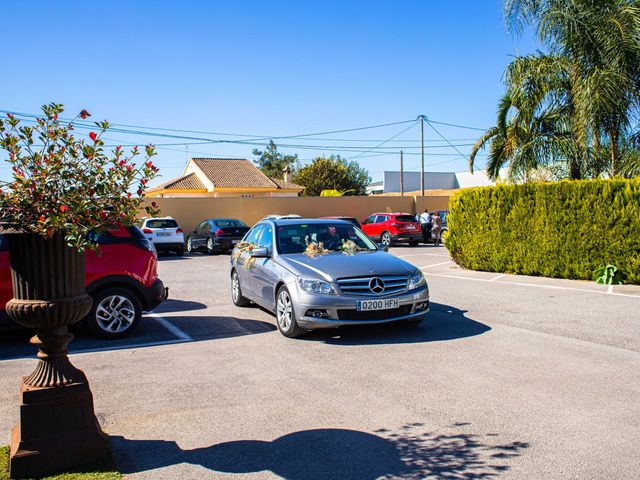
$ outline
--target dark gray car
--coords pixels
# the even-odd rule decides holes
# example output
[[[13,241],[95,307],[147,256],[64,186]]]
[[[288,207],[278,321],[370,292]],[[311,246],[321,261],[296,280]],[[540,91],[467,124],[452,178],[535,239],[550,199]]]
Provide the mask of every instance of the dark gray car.
[[[268,220],[257,223],[234,250],[231,259],[232,300],[236,306],[246,306],[252,301],[275,313],[279,330],[287,337],[296,337],[311,329],[392,322],[402,322],[416,325],[422,321],[429,307],[429,291],[422,272],[415,266],[384,251],[363,232],[351,223],[340,220],[297,219],[293,220]]]

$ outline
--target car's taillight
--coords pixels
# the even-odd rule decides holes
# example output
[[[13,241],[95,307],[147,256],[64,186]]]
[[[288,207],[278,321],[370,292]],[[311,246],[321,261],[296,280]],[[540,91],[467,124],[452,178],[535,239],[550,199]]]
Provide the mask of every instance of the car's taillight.
[[[183,233],[182,227],[181,229],[180,227],[176,229],[176,233]]]
[[[154,232],[150,229],[145,227],[145,228],[142,229],[142,232],[146,234],[151,234]]]
[[[220,229],[219,229],[214,232],[214,236],[219,237],[225,236],[225,234],[224,230]]]

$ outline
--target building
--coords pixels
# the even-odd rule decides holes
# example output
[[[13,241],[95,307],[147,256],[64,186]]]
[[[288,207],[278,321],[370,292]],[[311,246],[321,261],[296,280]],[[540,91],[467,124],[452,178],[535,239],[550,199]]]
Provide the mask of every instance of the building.
[[[485,171],[480,170],[476,170],[473,174],[469,172],[424,172],[424,178],[425,190],[432,191],[436,190],[441,191],[455,190],[461,188],[465,188],[483,186],[490,186],[496,184],[487,175]],[[373,182],[367,186],[367,193],[372,195],[379,194],[391,194],[400,192],[400,171],[385,171],[383,177],[382,181]],[[405,193],[413,193],[421,191],[420,172],[413,172],[403,172],[403,189]]]
[[[173,179],[161,185],[148,190],[144,195],[149,198],[204,197],[297,197],[305,188],[293,183],[291,179],[291,171],[287,169],[281,179],[269,177],[260,171],[250,160],[242,159],[207,158],[192,158],[188,163],[182,176]]]

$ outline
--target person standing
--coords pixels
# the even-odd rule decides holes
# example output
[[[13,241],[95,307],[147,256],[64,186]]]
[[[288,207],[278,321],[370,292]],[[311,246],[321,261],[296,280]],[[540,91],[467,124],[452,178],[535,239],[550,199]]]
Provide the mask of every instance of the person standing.
[[[423,243],[428,243],[431,236],[432,221],[432,217],[431,212],[430,214],[426,208],[424,212],[420,216],[420,220],[423,239]]]
[[[442,228],[443,226],[443,222],[438,212],[435,212],[432,219],[432,228],[434,235],[434,242],[435,246],[440,246]]]

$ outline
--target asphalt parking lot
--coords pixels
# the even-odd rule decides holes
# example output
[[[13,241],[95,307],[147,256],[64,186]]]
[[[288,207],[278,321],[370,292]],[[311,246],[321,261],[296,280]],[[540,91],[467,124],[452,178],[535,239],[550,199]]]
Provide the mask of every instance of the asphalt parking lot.
[[[238,309],[230,301],[228,256],[161,257],[160,273],[172,297],[146,318],[134,336],[108,344],[79,333],[72,346],[74,364],[85,370],[92,384],[99,421],[111,436],[120,468],[132,478],[276,478],[303,479],[446,478],[586,479],[635,478],[640,467],[640,287],[629,286],[603,287],[592,283],[465,271],[453,264],[444,248],[428,246],[415,248],[396,247],[391,252],[424,269],[431,291],[432,309],[423,325],[415,329],[392,326],[366,327],[317,332],[293,341],[277,333],[273,316],[259,308]],[[19,378],[34,368],[33,351],[23,331],[0,338],[0,433],[8,442],[10,429],[17,420]]]

